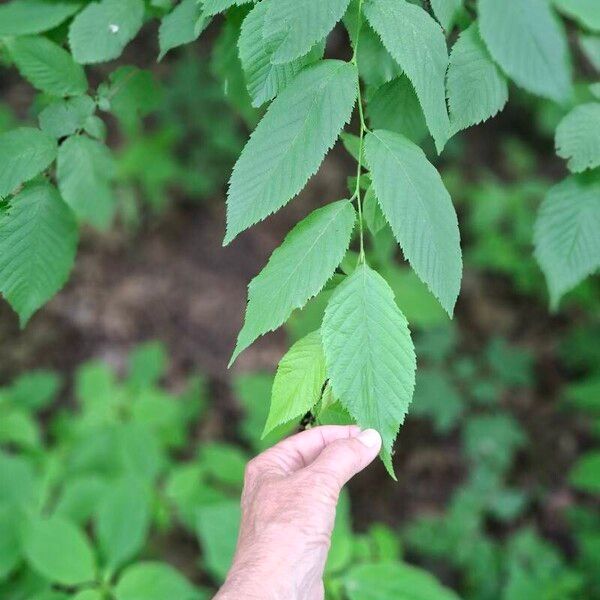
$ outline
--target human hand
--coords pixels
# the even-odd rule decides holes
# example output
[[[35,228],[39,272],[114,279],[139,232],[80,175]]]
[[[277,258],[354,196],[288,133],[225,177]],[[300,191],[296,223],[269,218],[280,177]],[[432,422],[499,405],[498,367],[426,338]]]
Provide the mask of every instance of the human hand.
[[[361,431],[355,426],[324,426],[311,429],[286,439],[252,460],[247,466],[242,497],[242,516],[237,548],[232,567],[225,583],[214,600],[320,600],[324,599],[323,574],[328,553],[338,499],[342,487],[377,456],[381,447],[381,436],[374,430]]]

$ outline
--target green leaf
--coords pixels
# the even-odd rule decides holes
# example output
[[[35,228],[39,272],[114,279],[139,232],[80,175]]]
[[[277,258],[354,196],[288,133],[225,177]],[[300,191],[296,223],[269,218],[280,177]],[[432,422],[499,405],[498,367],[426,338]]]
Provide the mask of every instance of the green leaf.
[[[272,55],[272,62],[276,64],[286,63],[299,58],[309,52],[314,45],[323,40],[341,19],[349,6],[350,0],[279,0],[275,2],[268,2],[263,33],[268,40],[277,38],[277,46]]]
[[[101,553],[110,572],[113,572],[137,554],[143,548],[148,532],[150,519],[149,500],[147,490],[135,478],[127,477],[110,485],[99,505],[95,521],[95,529]]]
[[[500,70],[492,60],[486,47],[480,37],[477,27],[474,23],[467,30],[463,31],[451,51],[447,80],[448,99],[452,131],[456,132],[486,120],[495,115],[503,109],[508,99],[508,87],[506,79]]]
[[[285,64],[274,64],[272,60],[273,52],[282,36],[275,36],[271,38],[263,38],[264,21],[270,5],[266,2],[260,2],[252,10],[243,22],[239,42],[239,54],[246,79],[249,94],[252,99],[253,106],[258,107],[277,96],[297,74],[304,67],[319,60],[323,54],[323,46],[318,44],[304,56]]]
[[[169,362],[168,352],[164,344],[159,341],[151,341],[140,345],[133,350],[129,356],[128,373],[128,384],[136,389],[157,385],[166,372]]]
[[[462,270],[462,261],[457,217],[449,195],[438,172],[429,162],[421,149],[401,135],[382,130],[377,130],[367,135],[365,142],[367,160],[370,166],[374,189],[382,209],[406,257],[423,282],[425,282],[451,317],[460,289]]]
[[[562,295],[574,287],[586,277],[600,268],[600,199],[600,182],[588,182],[572,177],[551,188],[540,208],[534,232],[535,256],[545,274],[550,292],[551,306],[556,309]]]
[[[326,308],[321,331],[327,366],[327,371],[335,396],[363,428],[372,427],[379,431],[383,439],[382,456],[388,470],[393,475],[391,459],[392,447],[399,428],[403,421],[412,397],[415,381],[416,360],[407,322],[395,303],[393,293],[383,278],[365,264],[361,264],[334,292]]]
[[[81,96],[64,100],[60,100],[48,105],[39,115],[39,120],[41,129],[53,137],[60,138],[71,135],[84,127],[88,118],[93,115],[96,107],[95,102],[88,96]]]
[[[554,5],[563,13],[579,22],[584,27],[596,32],[600,32],[600,4],[595,0],[553,0]]]
[[[294,344],[282,359],[279,364],[273,385],[269,415],[263,432],[267,434],[280,425],[303,416],[318,402],[326,378],[325,359],[322,347],[320,332],[316,331],[306,336]]]
[[[69,0],[13,0],[0,6],[0,36],[17,36],[40,33],[55,28],[81,8],[80,3]]]
[[[205,16],[212,16],[221,12],[223,12],[234,6],[238,6],[249,3],[254,0],[203,0],[203,8]]]
[[[212,482],[216,482],[228,487],[235,489],[241,489],[243,483],[245,466],[250,458],[240,448],[231,445],[219,443],[209,443],[203,445],[200,449],[198,455],[199,463],[205,471],[205,475]]]
[[[45,182],[28,186],[12,200],[10,209],[0,217],[0,290],[5,298],[19,315],[21,326],[25,325],[34,312],[52,297],[65,283],[73,265],[78,241],[78,231],[74,216],[53,187]]]
[[[116,600],[201,600],[208,598],[191,584],[185,577],[168,564],[155,562],[144,562],[128,567],[123,573],[114,590]]]
[[[69,480],[63,487],[59,498],[54,509],[54,514],[61,516],[77,524],[84,525],[91,517],[105,494],[109,484],[106,480],[96,475],[83,475]]]
[[[375,90],[366,107],[366,113],[371,127],[375,129],[385,129],[399,133],[418,144],[422,142],[428,134],[427,128],[422,109],[411,83],[406,76],[402,75]]]
[[[506,0],[502,3],[495,0],[479,0],[479,22],[480,32],[493,58],[502,68],[508,76],[524,89],[538,95],[560,102],[567,101],[571,93],[571,77],[567,39],[561,23],[553,13],[548,0]]]
[[[568,168],[575,173],[600,166],[600,102],[593,102],[578,106],[565,116],[558,126],[555,141],[558,155],[568,161]]]
[[[305,69],[281,93],[272,103],[248,142],[234,168],[229,187],[227,206],[227,231],[224,244],[230,243],[239,233],[281,208],[302,189],[310,177],[316,172],[328,150],[332,147],[344,125],[349,121],[357,94],[357,79],[356,68],[351,64],[335,60],[326,60]]]
[[[52,582],[67,586],[73,586],[93,581],[96,574],[95,560],[91,546],[82,531],[70,522],[60,517],[55,516],[48,519],[33,517],[26,527],[23,539],[23,548],[25,556],[31,567]]]
[[[596,35],[585,35],[581,34],[578,39],[581,48],[585,56],[596,71],[600,72],[600,36]]]
[[[40,498],[40,487],[31,463],[23,457],[14,456],[6,453],[0,450],[0,505],[9,505],[14,514],[14,507],[22,507],[28,510],[37,510]]]
[[[159,31],[160,60],[166,55],[168,51],[179,46],[193,42],[197,39],[207,23],[207,21],[203,19],[198,27],[198,23],[202,16],[202,7],[198,0],[182,0],[169,14],[162,19]]]
[[[600,494],[600,451],[593,451],[583,455],[577,462],[569,474],[569,480],[572,486],[580,490],[593,494]]]
[[[99,142],[82,135],[69,137],[60,147],[57,164],[57,178],[60,191],[64,199],[72,208],[80,220],[88,222],[99,228],[104,229],[110,225],[115,207],[115,200],[110,185],[115,169],[113,158],[108,148]]]
[[[54,372],[46,370],[29,371],[18,377],[13,381],[10,390],[11,401],[16,405],[31,411],[37,411],[41,409],[46,408],[54,401],[61,386],[61,379],[59,375]]]
[[[85,94],[88,84],[83,68],[75,62],[69,53],[58,45],[45,37],[39,36],[26,36],[13,39],[6,43],[11,57],[22,76],[38,89],[51,95],[60,97],[71,96],[77,96]]]
[[[385,563],[361,564],[352,568],[344,577],[344,585],[348,593],[350,600],[388,600],[392,598],[396,600],[459,600],[458,596],[451,590],[442,586],[431,574],[424,570],[410,565],[394,562]]]
[[[0,505],[0,580],[4,579],[16,568],[20,561],[21,557],[21,546],[19,536],[19,521],[15,518],[14,509],[7,505]]]
[[[87,590],[83,590],[72,596],[72,600],[104,600],[104,595],[102,591],[89,589]]]
[[[435,16],[444,29],[448,32],[451,30],[462,7],[463,0],[431,0],[431,6]]]
[[[45,133],[37,129],[23,127],[0,134],[0,198],[15,191],[18,186],[34,177],[47,168],[57,156],[57,142]]]
[[[144,5],[142,0],[103,0],[99,2],[93,2],[75,17],[69,31],[69,43],[75,60],[81,64],[90,64],[104,62],[118,58],[127,44],[135,37],[143,24],[144,12]]]
[[[267,264],[258,276],[253,279],[249,286],[249,296],[244,325],[239,335],[231,362],[258,337],[275,329],[285,322],[294,309],[303,307],[308,300],[320,291],[341,261],[348,247],[356,217],[354,209],[349,201],[341,200],[316,210],[294,227],[286,237],[281,246],[274,251]]]
[[[372,234],[375,235],[387,225],[387,222],[382,212],[374,191],[373,186],[370,186],[364,197],[363,204],[363,211],[364,219]]]
[[[428,127],[435,141],[438,152],[442,150],[449,137],[450,125],[446,105],[445,78],[449,60],[445,38],[441,27],[420,7],[402,0],[368,0],[364,8],[366,16],[375,30],[380,36],[386,48],[402,68],[414,87],[422,107]]]
[[[228,572],[232,562],[236,546],[241,515],[239,500],[218,503],[199,507],[197,513],[197,532],[203,551],[203,562],[209,572],[220,582],[224,580]]]

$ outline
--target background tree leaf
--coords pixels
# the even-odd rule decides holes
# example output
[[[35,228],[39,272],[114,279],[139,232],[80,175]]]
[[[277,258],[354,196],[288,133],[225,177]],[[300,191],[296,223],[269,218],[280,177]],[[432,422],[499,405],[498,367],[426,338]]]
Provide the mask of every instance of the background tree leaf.
[[[208,22],[208,20],[203,18],[202,4],[197,0],[182,0],[171,12],[162,19],[159,31],[160,60],[172,49],[196,40]],[[198,25],[201,18],[200,25]]]
[[[52,29],[80,10],[82,4],[69,0],[54,0],[50,2],[46,0],[13,0],[0,6],[0,36],[16,36],[40,33]]]
[[[0,197],[5,196],[15,191],[18,186],[34,177],[47,168],[57,156],[57,142],[47,134],[35,128],[23,127],[0,134]]]
[[[136,35],[143,24],[144,10],[143,0],[102,0],[87,5],[85,9],[76,16],[69,29],[69,43],[75,60],[81,64],[89,64],[105,62],[119,57],[125,47]]]
[[[82,135],[69,137],[60,147],[57,164],[57,176],[59,189],[64,199],[71,207],[80,220],[88,222],[99,228],[106,228],[111,222],[115,206],[115,200],[110,185],[115,169],[113,159],[108,148],[99,142]]]
[[[568,161],[568,168],[575,173],[600,166],[600,101],[579,105],[566,115],[557,127],[555,141],[557,150],[557,154]]]
[[[540,208],[535,226],[535,256],[546,276],[550,292],[551,306],[556,309],[562,295],[600,267],[600,195],[600,182],[588,182],[571,176],[550,190]]]
[[[81,95],[86,92],[88,85],[87,79],[83,68],[75,62],[68,52],[47,38],[40,36],[26,36],[10,40],[7,44],[10,55],[20,72],[34,87],[51,95],[60,97]]]
[[[78,231],[73,213],[63,201],[56,190],[48,183],[30,185],[14,198],[8,211],[0,216],[0,291],[19,316],[22,326],[26,324],[33,313],[46,302],[64,285],[73,266],[78,239]]]

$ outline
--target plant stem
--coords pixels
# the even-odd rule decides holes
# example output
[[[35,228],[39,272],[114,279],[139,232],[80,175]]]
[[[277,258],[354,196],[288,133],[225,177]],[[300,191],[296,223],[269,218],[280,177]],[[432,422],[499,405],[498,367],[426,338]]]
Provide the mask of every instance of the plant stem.
[[[364,136],[367,129],[365,123],[363,110],[362,95],[360,83],[360,77],[358,76],[357,86],[358,90],[358,109],[360,121],[359,147],[356,182],[356,188],[353,196],[357,201],[359,224],[360,245],[359,264],[365,262],[364,239],[364,232],[362,208],[361,187],[362,165],[363,154]],[[358,67],[357,62],[360,37],[362,26],[362,10],[363,0],[359,0],[357,15],[357,21],[354,44],[354,49],[351,63]]]

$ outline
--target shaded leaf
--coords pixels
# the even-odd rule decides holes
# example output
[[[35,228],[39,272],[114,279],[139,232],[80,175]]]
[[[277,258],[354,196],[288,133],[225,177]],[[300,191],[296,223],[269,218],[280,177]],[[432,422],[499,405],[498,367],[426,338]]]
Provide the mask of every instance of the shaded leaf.
[[[556,132],[556,142],[557,154],[568,161],[568,168],[573,172],[580,172],[600,166],[600,102],[593,102],[578,106],[565,116],[558,126]]]

